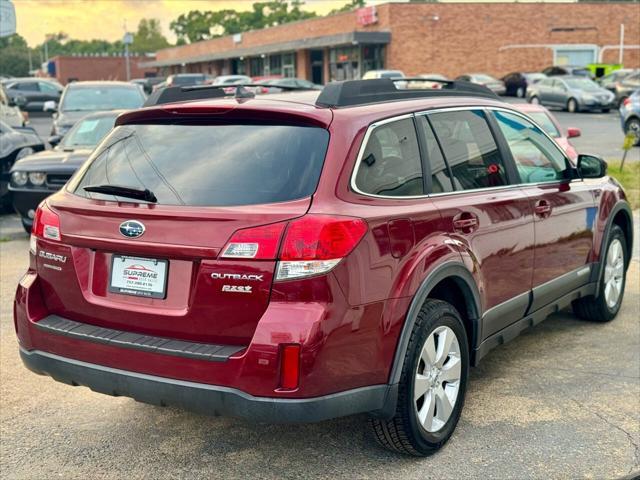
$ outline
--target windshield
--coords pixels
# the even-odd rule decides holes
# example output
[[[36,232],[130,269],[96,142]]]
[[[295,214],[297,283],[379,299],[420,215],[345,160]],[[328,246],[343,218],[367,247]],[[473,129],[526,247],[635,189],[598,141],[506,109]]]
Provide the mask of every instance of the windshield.
[[[200,84],[205,81],[205,75],[181,75],[173,77],[171,81],[173,85],[189,85]]]
[[[381,78],[400,78],[404,76],[402,72],[398,71],[389,71],[385,72],[382,72],[380,75]]]
[[[93,148],[100,142],[113,127],[115,122],[116,116],[101,116],[84,119],[77,123],[64,137],[60,145],[61,149],[68,149],[77,148],[81,146]]]
[[[69,188],[78,195],[96,199],[118,201],[118,196],[86,192],[83,187],[91,185],[115,185],[149,190],[155,194],[159,204],[174,205],[214,206],[252,205],[287,201],[307,197],[314,192],[320,175],[330,135],[325,129],[311,127],[272,125],[223,124],[215,125],[141,124],[116,127],[85,166],[85,170]]]
[[[570,79],[564,80],[569,87],[569,88],[592,91],[593,90],[598,90],[600,87],[596,83],[589,79],[585,78],[578,79]]]
[[[528,112],[528,114],[546,133],[555,138],[561,137],[561,135],[557,128],[546,112]]]
[[[498,81],[494,78],[488,75],[480,74],[476,74],[472,76],[474,77],[476,81],[485,82],[495,82]]]
[[[123,109],[135,109],[141,107],[144,102],[144,96],[139,87],[135,86],[103,86],[99,87],[71,87],[64,93],[60,111],[93,111]]]

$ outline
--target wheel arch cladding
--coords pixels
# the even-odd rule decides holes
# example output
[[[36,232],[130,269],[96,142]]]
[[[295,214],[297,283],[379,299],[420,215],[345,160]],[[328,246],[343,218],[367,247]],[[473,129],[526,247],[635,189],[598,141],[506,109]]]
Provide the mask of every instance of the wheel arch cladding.
[[[479,327],[479,320],[481,316],[481,307],[479,291],[471,274],[465,266],[458,262],[450,261],[444,263],[437,267],[424,279],[413,298],[411,303],[399,338],[389,379],[390,385],[399,383],[404,359],[413,327],[421,307],[428,298],[435,298],[449,302],[454,301],[457,305],[452,303],[463,319],[467,332],[470,354],[474,349],[480,336]],[[459,308],[462,301],[464,309]]]
[[[596,296],[599,289],[602,276],[602,271],[604,267],[603,257],[605,247],[610,235],[611,230],[614,225],[619,227],[625,236],[627,252],[625,270],[629,265],[631,260],[633,249],[633,223],[631,209],[628,203],[624,201],[620,201],[615,204],[610,213],[601,239],[599,249],[598,268],[594,269],[592,281],[597,283]]]

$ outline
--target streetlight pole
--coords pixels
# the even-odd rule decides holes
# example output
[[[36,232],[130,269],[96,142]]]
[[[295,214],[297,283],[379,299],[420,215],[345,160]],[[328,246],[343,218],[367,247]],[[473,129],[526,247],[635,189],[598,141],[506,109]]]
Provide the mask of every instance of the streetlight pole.
[[[126,76],[126,81],[130,81],[131,77],[130,64],[129,50],[129,46],[133,41],[133,35],[127,31],[124,36],[123,41],[125,48],[125,54]]]

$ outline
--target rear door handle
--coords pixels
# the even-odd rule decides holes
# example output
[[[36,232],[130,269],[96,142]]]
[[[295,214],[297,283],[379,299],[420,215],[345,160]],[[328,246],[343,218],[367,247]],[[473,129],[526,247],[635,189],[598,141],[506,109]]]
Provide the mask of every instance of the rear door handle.
[[[478,218],[475,214],[468,212],[462,212],[462,213],[453,218],[453,226],[455,230],[461,233],[467,234],[473,232],[478,228],[479,224]]]

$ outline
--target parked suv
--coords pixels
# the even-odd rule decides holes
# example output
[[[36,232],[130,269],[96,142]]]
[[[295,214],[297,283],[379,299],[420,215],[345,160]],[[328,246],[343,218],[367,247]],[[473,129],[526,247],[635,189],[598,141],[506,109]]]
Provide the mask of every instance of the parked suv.
[[[22,360],[29,369],[65,383],[160,405],[175,405],[211,414],[238,416],[264,422],[311,422],[364,412],[371,413],[374,433],[383,445],[406,454],[426,455],[440,448],[451,436],[463,407],[469,370],[490,350],[570,304],[579,317],[602,322],[614,319],[621,305],[632,244],[632,215],[621,186],[606,175],[606,164],[594,156],[580,155],[575,167],[557,144],[524,114],[509,106],[484,87],[463,82],[448,82],[440,89],[396,89],[392,78],[328,84],[323,91],[255,96],[240,86],[234,99],[215,87],[183,91],[190,102],[180,102],[181,87],[168,88],[154,100],[161,105],[122,114],[111,132],[64,189],[48,198],[38,209],[31,241],[30,267],[18,284],[14,313]]]

